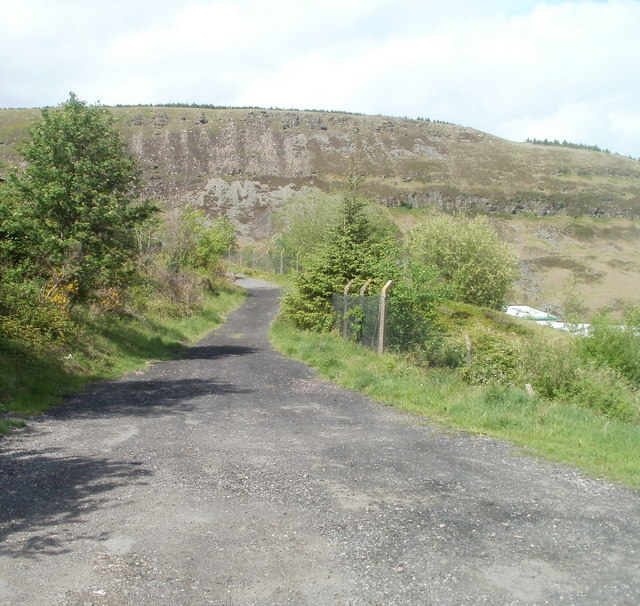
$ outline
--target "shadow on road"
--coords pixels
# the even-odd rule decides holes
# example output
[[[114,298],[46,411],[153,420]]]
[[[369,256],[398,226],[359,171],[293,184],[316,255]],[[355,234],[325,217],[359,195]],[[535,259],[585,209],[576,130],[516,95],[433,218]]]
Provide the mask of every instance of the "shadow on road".
[[[242,388],[236,385],[214,379],[190,378],[177,379],[153,378],[147,379],[142,375],[130,379],[103,382],[93,385],[88,392],[73,395],[66,400],[65,405],[51,411],[51,415],[57,418],[72,417],[78,418],[99,417],[110,415],[135,416],[146,416],[188,412],[194,409],[195,399],[210,395],[251,393],[255,390]]]
[[[98,457],[88,458],[61,456],[56,449],[0,452],[0,555],[33,558],[67,552],[71,550],[69,543],[73,540],[101,540],[101,536],[86,536],[74,526],[82,523],[84,517],[96,508],[115,507],[119,503],[106,495],[120,486],[144,484],[151,472],[143,468],[139,461],[114,461]],[[25,540],[21,540],[20,533],[28,530],[29,534]]]
[[[21,450],[8,441],[0,451],[0,556],[35,558],[69,552],[73,549],[72,542],[79,540],[99,541],[109,538],[104,532],[82,533],[83,520],[94,510],[122,506],[127,501],[109,494],[116,489],[144,484],[152,474],[140,461],[118,461],[99,456],[75,457],[58,448]],[[87,420],[115,417],[159,416],[189,412],[202,405],[197,399],[218,395],[251,393],[256,390],[215,378],[216,365],[207,362],[224,358],[256,354],[260,349],[236,345],[201,345],[182,351],[177,359],[153,365],[143,373],[132,373],[122,378],[93,384],[86,391],[67,396],[64,404],[49,411],[47,415],[61,421],[69,418]],[[31,424],[23,433],[37,433],[37,426]]]
[[[251,347],[231,345],[221,345],[219,346],[197,346],[191,347],[180,354],[179,359],[184,360],[214,360],[227,357],[251,355],[259,352],[259,349]]]

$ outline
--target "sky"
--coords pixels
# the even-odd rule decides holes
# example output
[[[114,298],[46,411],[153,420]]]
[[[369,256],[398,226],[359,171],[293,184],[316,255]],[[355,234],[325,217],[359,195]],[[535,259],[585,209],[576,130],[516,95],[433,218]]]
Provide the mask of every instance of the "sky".
[[[548,138],[597,146],[640,159],[640,0],[482,0],[108,0],[0,0],[0,108],[57,106],[73,91],[84,101],[106,105],[179,103],[331,110],[445,121],[474,128],[514,141]]]

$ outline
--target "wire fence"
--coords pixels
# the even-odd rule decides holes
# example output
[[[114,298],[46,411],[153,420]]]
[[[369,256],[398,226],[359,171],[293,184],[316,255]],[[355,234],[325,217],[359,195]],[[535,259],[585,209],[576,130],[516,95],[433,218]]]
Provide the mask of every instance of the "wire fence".
[[[420,350],[429,334],[429,326],[424,318],[410,309],[405,303],[388,295],[387,290],[392,285],[389,281],[379,294],[373,295],[338,293],[332,294],[332,305],[336,320],[336,328],[344,338],[351,340],[381,353],[385,351],[404,352]]]
[[[294,257],[287,255],[282,251],[275,249],[269,249],[247,248],[236,249],[230,248],[227,253],[226,257],[228,262],[254,269],[270,273],[281,274],[287,274],[293,271],[299,271],[301,267],[298,257]]]
[[[352,283],[347,284],[343,293],[334,293],[331,298],[336,320],[336,328],[344,338],[355,341],[381,353],[385,351],[404,352],[420,350],[429,331],[424,319],[420,315],[413,312],[405,303],[387,295],[387,291],[393,284],[389,281],[379,294],[365,294],[370,282],[363,285],[358,294],[350,294],[349,289]],[[229,248],[226,257],[228,262],[248,268],[275,274],[286,274],[303,269],[298,257],[292,257],[277,249],[244,247],[239,249]]]

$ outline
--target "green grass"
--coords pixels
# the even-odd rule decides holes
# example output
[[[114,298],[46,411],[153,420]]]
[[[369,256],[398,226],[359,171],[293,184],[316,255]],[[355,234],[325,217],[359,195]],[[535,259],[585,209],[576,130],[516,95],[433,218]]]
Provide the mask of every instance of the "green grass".
[[[429,419],[441,425],[504,439],[524,448],[527,452],[558,462],[577,466],[589,475],[605,478],[640,488],[640,428],[637,424],[608,419],[589,409],[530,397],[521,389],[492,386],[470,386],[463,382],[458,373],[452,370],[433,369],[425,370],[396,355],[386,354],[381,356],[332,334],[310,333],[296,330],[278,320],[273,326],[271,335],[274,346],[284,354],[303,361],[317,369],[320,375],[345,387],[359,391],[377,401]]]
[[[115,377],[142,368],[150,361],[171,359],[179,351],[203,336],[222,322],[226,313],[239,306],[243,299],[243,293],[229,290],[216,296],[208,295],[200,311],[191,316],[172,317],[156,315],[155,317],[139,318],[104,315],[85,318],[82,324],[83,336],[81,343],[67,351],[36,355],[26,347],[18,343],[0,343],[0,433],[7,433],[12,427],[24,425],[24,418],[40,413],[61,402],[61,395],[74,391],[91,382]]]

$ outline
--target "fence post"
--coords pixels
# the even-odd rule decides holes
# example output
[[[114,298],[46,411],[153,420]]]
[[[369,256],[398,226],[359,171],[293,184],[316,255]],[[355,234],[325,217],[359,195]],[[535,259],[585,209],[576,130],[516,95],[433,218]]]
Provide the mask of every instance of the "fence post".
[[[283,275],[284,275],[284,271],[283,260],[284,251],[282,249],[280,252],[280,274]]]
[[[349,290],[355,279],[351,279],[344,287],[343,296],[343,303],[342,326],[342,334],[343,338],[348,338],[348,321],[347,317],[348,309],[348,296]]]
[[[360,290],[359,293],[359,295],[362,299],[364,296],[365,292],[372,280],[370,279],[368,279],[363,285]]]
[[[393,280],[388,280],[382,290],[380,296],[379,314],[378,323],[378,346],[377,350],[380,355],[384,352],[385,342],[386,314],[387,291],[393,284]]]

